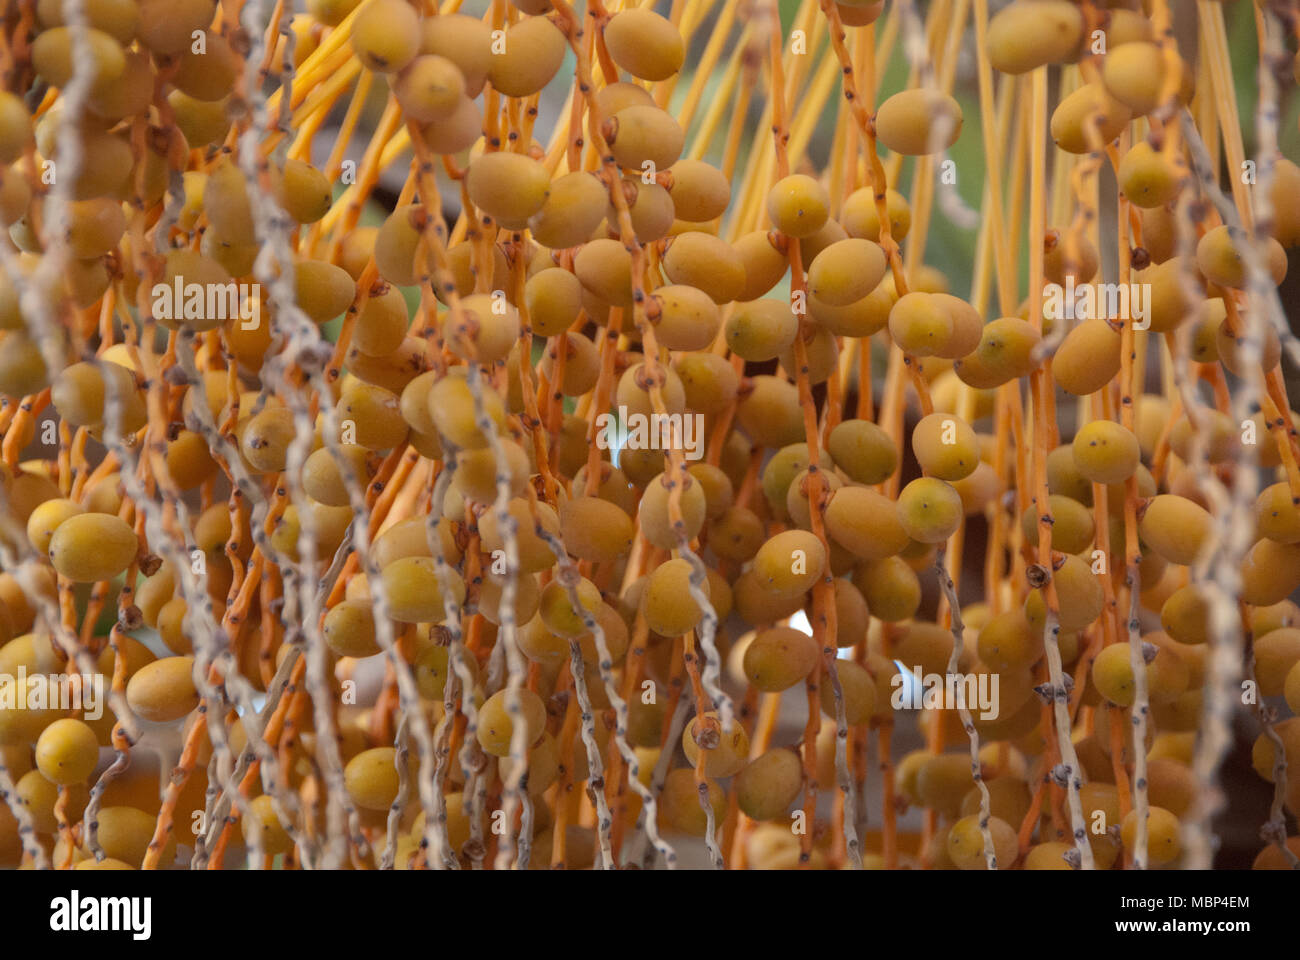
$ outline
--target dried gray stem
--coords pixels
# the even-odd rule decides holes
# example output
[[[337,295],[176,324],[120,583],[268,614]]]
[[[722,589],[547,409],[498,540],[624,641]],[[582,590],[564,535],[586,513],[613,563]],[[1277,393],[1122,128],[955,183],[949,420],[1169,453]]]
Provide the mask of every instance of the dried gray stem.
[[[1071,722],[1067,689],[1065,684],[1059,642],[1060,625],[1057,613],[1045,602],[1046,614],[1044,630],[1045,647],[1053,696],[1052,703],[1057,740],[1066,776],[1067,795],[1073,840],[1081,869],[1091,870],[1096,867],[1091,846],[1087,838],[1087,821],[1084,815],[1080,795],[1082,769],[1071,736]]]
[[[398,723],[395,738],[395,765],[398,773],[399,785],[397,796],[390,806],[386,822],[386,841],[381,859],[380,870],[390,870],[394,868],[396,850],[402,814],[409,796],[410,782],[408,771],[409,751],[407,731],[408,717],[404,715]]]
[[[1146,731],[1149,708],[1146,660],[1141,639],[1139,618],[1141,585],[1139,568],[1136,562],[1129,562],[1128,567],[1128,585],[1130,592],[1130,606],[1127,622],[1127,631],[1130,650],[1130,665],[1134,678],[1134,701],[1130,709],[1134,758],[1133,807],[1136,818],[1136,834],[1132,861],[1134,869],[1143,870],[1147,869],[1149,804],[1148,795]],[[1136,479],[1129,482],[1135,489]]]
[[[991,798],[982,770],[979,735],[964,697],[965,686],[959,684],[956,688],[959,692],[957,708],[969,743],[972,777],[980,792],[979,826],[987,869],[992,872],[998,869],[998,863],[989,823],[991,818]],[[946,670],[948,676],[958,675],[960,657],[963,650],[964,625],[961,616],[959,599],[954,583],[945,566],[946,543],[937,550],[935,565],[938,581],[951,613],[951,629],[953,644]]]
[[[1241,562],[1253,543],[1253,507],[1258,486],[1257,452],[1252,446],[1243,452],[1244,468],[1238,468],[1230,496],[1210,470],[1207,492],[1213,502],[1216,540],[1214,550],[1195,566],[1194,579],[1202,579],[1212,569],[1211,654],[1207,666],[1207,696],[1193,764],[1199,787],[1188,826],[1189,867],[1208,868],[1211,858],[1208,840],[1212,819],[1223,806],[1222,788],[1217,784],[1217,772],[1232,741],[1231,718],[1237,706],[1236,686],[1241,675],[1244,646],[1242,623],[1235,602],[1242,590]],[[1276,289],[1267,273],[1263,239],[1272,213],[1266,199],[1263,208],[1264,220],[1249,237],[1251,255],[1245,258],[1248,297],[1238,352],[1243,369],[1252,371],[1232,398],[1234,420],[1241,423],[1248,417],[1262,390],[1262,340],[1257,327],[1262,315],[1275,318],[1282,313]],[[1208,152],[1189,114],[1185,110],[1180,117],[1194,172],[1206,196],[1214,202],[1226,224],[1243,236],[1240,214],[1220,188],[1212,172]],[[1272,151],[1262,158],[1267,171],[1272,170]],[[1284,856],[1293,864],[1296,856],[1280,843]]]
[[[660,753],[652,774],[651,784],[642,795],[645,803],[638,819],[638,826],[643,825],[650,843],[643,854],[643,869],[651,869],[657,853],[663,853],[668,869],[675,869],[677,864],[676,852],[657,837],[655,798],[661,794],[691,706],[687,697],[680,697],[670,721],[664,748]],[[639,785],[639,779],[634,776],[629,779],[633,785]]]
[[[506,709],[512,723],[509,751],[509,768],[504,779],[504,809],[506,832],[499,845],[495,863],[495,869],[509,869],[514,855],[514,821],[525,792],[524,786],[528,765],[527,725],[522,722],[521,692],[526,681],[527,667],[517,642],[516,605],[520,567],[518,544],[518,521],[509,511],[512,478],[505,447],[485,408],[480,373],[476,364],[471,363],[467,371],[467,380],[473,399],[476,425],[491,447],[494,460],[495,499],[492,507],[502,541],[506,569],[498,609],[500,628],[494,655],[502,650],[508,666]],[[494,686],[496,677],[489,677],[489,689]]]
[[[36,828],[29,808],[18,796],[15,783],[0,752],[0,797],[7,805],[18,824],[18,834],[25,855],[31,857],[37,870],[49,869],[50,863],[43,847],[37,839]]]

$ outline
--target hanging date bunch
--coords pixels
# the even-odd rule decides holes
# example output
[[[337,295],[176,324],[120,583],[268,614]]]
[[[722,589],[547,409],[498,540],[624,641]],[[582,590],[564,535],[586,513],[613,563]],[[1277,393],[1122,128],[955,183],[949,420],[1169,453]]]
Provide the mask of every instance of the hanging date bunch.
[[[1300,442],[1287,384],[1300,357],[1288,256],[1300,242],[1295,0],[586,0],[8,0],[0,35],[0,867],[24,869],[1130,869],[1300,865]],[[1249,797],[1252,821],[1228,843],[1221,825]]]

